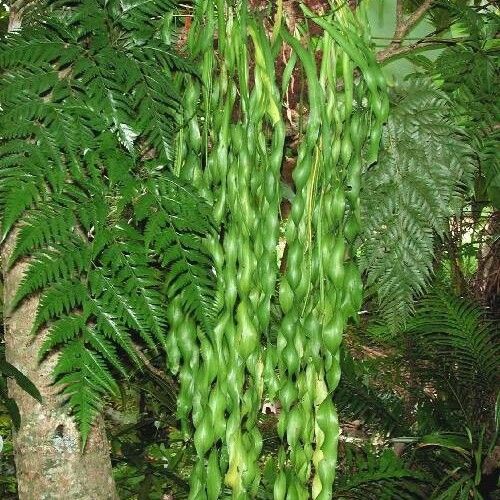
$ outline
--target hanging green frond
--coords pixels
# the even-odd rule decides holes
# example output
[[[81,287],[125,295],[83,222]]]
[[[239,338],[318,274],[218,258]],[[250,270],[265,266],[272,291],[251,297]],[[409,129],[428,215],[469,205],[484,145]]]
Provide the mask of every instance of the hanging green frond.
[[[69,405],[73,409],[84,443],[91,429],[94,418],[99,414],[102,409],[105,395],[119,396],[119,389],[114,377],[98,353],[87,348],[83,339],[78,339],[66,344],[60,355],[54,371],[54,377],[63,387],[62,392],[68,399]]]
[[[392,330],[396,330],[407,318],[412,309],[413,298],[425,291],[429,282],[433,262],[435,237],[442,235],[446,228],[448,219],[460,206],[463,195],[471,186],[473,168],[470,157],[471,151],[455,123],[451,102],[430,81],[421,78],[412,80],[394,93],[392,111],[383,134],[383,145],[378,164],[367,172],[365,177],[364,194],[361,198],[364,221],[361,250],[363,267],[367,273],[368,290],[377,297],[382,316]]]

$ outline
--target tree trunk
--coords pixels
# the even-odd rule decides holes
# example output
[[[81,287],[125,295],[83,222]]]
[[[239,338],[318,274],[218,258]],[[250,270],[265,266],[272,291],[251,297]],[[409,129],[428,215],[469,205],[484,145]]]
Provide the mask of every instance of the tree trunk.
[[[9,392],[19,406],[21,417],[21,428],[14,436],[15,459],[20,500],[85,500],[118,499],[112,475],[109,448],[102,419],[97,422],[88,440],[85,451],[81,452],[79,431],[66,409],[61,407],[62,398],[58,393],[58,388],[53,386],[51,372],[58,355],[49,356],[43,363],[38,363],[38,352],[44,336],[44,331],[33,338],[31,331],[39,298],[35,296],[25,301],[5,319],[5,343],[7,360],[29,377],[43,395],[42,405],[25,392],[13,381],[9,381]],[[20,262],[9,271],[3,270],[4,288],[4,304],[7,311],[28,263]],[[6,263],[12,251],[15,235],[11,234],[3,246],[1,253],[2,262]]]

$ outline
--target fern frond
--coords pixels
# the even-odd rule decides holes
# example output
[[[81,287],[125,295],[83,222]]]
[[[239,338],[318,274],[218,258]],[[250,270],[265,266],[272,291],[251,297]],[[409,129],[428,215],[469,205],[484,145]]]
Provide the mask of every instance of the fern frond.
[[[25,218],[16,238],[15,247],[10,257],[9,267],[20,258],[34,251],[70,237],[76,225],[76,219],[70,207],[66,204],[53,204],[47,203],[43,209],[37,209],[29,211]]]
[[[122,349],[137,366],[141,366],[141,362],[133,346],[129,332],[124,319],[107,305],[100,301],[93,299],[89,303],[89,308],[88,312],[92,314],[96,320],[96,330],[103,332],[104,336]]]
[[[51,0],[24,16],[22,31],[7,36],[0,50],[0,216],[2,241],[15,229],[15,247],[8,266],[26,257],[28,266],[10,307],[15,307],[34,293],[40,298],[32,333],[44,335],[40,356],[56,351],[60,354],[54,373],[78,421],[84,443],[94,418],[101,409],[106,396],[117,395],[116,376],[126,376],[128,362],[141,368],[142,362],[135,343],[145,344],[148,353],[166,349],[166,307],[169,297],[181,292],[186,309],[193,312],[203,328],[210,328],[215,311],[211,261],[202,241],[211,230],[210,210],[192,190],[166,171],[174,157],[172,146],[177,126],[179,99],[170,71],[174,68],[189,67],[160,40],[165,16],[171,16],[173,5],[168,0],[135,2]],[[161,215],[157,228],[166,231],[168,238],[151,234],[152,218]],[[148,216],[139,216],[141,202]],[[143,158],[152,158],[153,168]]]
[[[379,457],[369,450],[362,450],[347,446],[344,465],[346,471],[336,480],[335,498],[348,498],[382,500],[390,500],[395,499],[410,500],[427,498],[423,486],[425,482],[422,475],[405,467],[404,463],[390,449],[384,450]]]
[[[468,393],[495,388],[498,382],[498,360],[500,356],[500,347],[497,341],[498,333],[495,324],[488,320],[479,306],[465,299],[457,298],[449,291],[438,286],[435,290],[421,300],[415,317],[408,323],[407,334],[418,341],[421,357],[433,360],[436,366],[435,375],[451,381],[452,387],[459,392],[462,387]]]
[[[61,392],[68,398],[68,403],[73,410],[82,436],[82,447],[84,447],[95,417],[101,412],[104,402],[103,398],[107,393],[118,397],[119,389],[113,376],[99,355],[86,347],[83,340],[79,339],[68,344],[62,351],[54,370],[54,376],[56,380],[63,388]]]
[[[145,224],[145,243],[153,251],[162,267],[166,270],[166,289],[169,297],[181,296],[185,310],[192,313],[196,319],[207,331],[212,328],[216,313],[215,281],[211,267],[211,258],[202,240],[214,230],[209,208],[191,189],[176,177],[164,174],[158,181],[150,184],[149,203],[156,201],[156,206]]]
[[[122,377],[127,378],[129,374],[123,362],[118,354],[114,344],[102,336],[94,326],[87,326],[88,330],[86,338],[88,342],[97,353],[120,373]]]
[[[64,315],[63,317],[52,323],[50,330],[41,347],[39,353],[39,357],[42,359],[56,347],[62,344],[66,344],[70,341],[78,337],[82,333],[85,326],[85,321],[82,315],[78,314],[73,315]]]
[[[158,291],[161,287],[160,273],[151,266],[147,250],[142,241],[134,243],[121,242],[106,249],[102,257],[103,266],[114,271],[115,281],[120,283],[125,295],[129,298],[131,309],[137,317],[137,325],[140,325],[139,331],[142,337],[152,349],[156,350],[157,343],[166,348],[165,340],[166,318],[163,295]]]
[[[41,326],[55,318],[63,317],[63,319],[77,308],[82,306],[86,292],[86,288],[82,282],[78,280],[73,281],[59,282],[45,289],[38,306],[36,315],[32,330],[34,335],[39,330]]]
[[[468,6],[453,6],[463,26],[464,31],[470,38],[469,42],[450,47],[443,51],[435,62],[435,75],[442,83],[442,87],[450,96],[458,110],[461,124],[465,129],[470,142],[476,153],[475,159],[484,184],[482,191],[487,193],[495,206],[500,207],[500,198],[497,193],[500,186],[500,156],[498,152],[499,131],[497,125],[500,118],[500,105],[498,99],[497,90],[500,84],[500,76],[498,70],[500,59],[498,51],[490,48],[490,41],[498,31],[499,25],[498,16],[485,12],[480,15]],[[485,194],[479,191],[476,196],[481,198]]]
[[[14,190],[8,193],[5,197],[1,225],[1,234],[0,241],[4,240],[21,215],[37,201],[40,197],[40,193],[39,186],[32,180],[24,181],[20,179],[17,179],[15,191]]]
[[[28,268],[17,290],[11,305],[11,307],[16,307],[24,298],[33,293],[69,277],[73,277],[77,276],[90,266],[90,262],[88,249],[82,240],[73,242],[67,245],[41,250],[35,253],[31,260]]]
[[[5,69],[42,68],[60,60],[64,62],[73,58],[74,54],[78,50],[76,46],[68,46],[58,37],[53,37],[51,28],[55,25],[53,21],[44,25],[29,25],[23,29],[23,35],[21,38],[18,33],[9,33],[2,40],[2,50],[0,54],[0,66]]]
[[[127,0],[120,2],[122,10],[121,22],[124,27],[132,31],[135,31],[143,35],[148,32],[153,32],[158,29],[166,13],[171,11],[176,7],[175,3],[170,0]]]
[[[92,281],[92,287],[95,291],[97,287],[101,292],[96,296],[100,301],[105,304],[109,310],[113,312],[122,319],[127,328],[139,332],[142,338],[150,349],[157,352],[156,344],[151,335],[150,329],[146,317],[140,310],[132,300],[133,292],[128,293],[117,281],[114,276],[106,276],[106,272],[93,272],[90,278]]]
[[[167,163],[173,162],[174,156],[172,146],[175,135],[178,129],[178,116],[176,112],[180,103],[180,98],[161,72],[143,64],[140,68],[141,72],[141,82],[135,87],[135,106],[139,118],[138,125],[142,137],[148,141],[155,150],[158,158]],[[167,121],[164,117],[170,117]]]
[[[393,109],[383,135],[383,145],[378,164],[366,173],[364,189],[365,195],[361,197],[364,220],[364,231],[362,235],[361,263],[368,275],[368,291],[377,296],[382,316],[393,331],[407,319],[413,308],[413,299],[426,290],[431,274],[434,253],[435,235],[442,235],[447,226],[448,218],[459,208],[464,195],[471,186],[473,169],[470,157],[470,149],[456,125],[450,102],[429,80],[419,78],[411,80],[393,96]]]

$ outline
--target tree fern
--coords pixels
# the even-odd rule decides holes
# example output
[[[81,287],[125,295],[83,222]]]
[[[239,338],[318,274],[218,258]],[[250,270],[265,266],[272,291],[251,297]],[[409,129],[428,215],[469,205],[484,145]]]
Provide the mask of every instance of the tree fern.
[[[383,135],[383,147],[378,164],[366,173],[362,206],[365,228],[362,237],[362,264],[367,273],[368,290],[377,296],[382,315],[392,329],[396,329],[408,316],[412,309],[413,297],[424,292],[430,278],[434,254],[434,235],[442,235],[446,228],[448,218],[459,207],[464,191],[470,186],[473,169],[470,158],[471,152],[455,124],[450,102],[430,81],[420,78],[413,79],[394,93],[392,111]]]
[[[85,442],[93,420],[107,397],[118,394],[116,376],[127,374],[127,363],[142,364],[137,341],[153,353],[166,346],[166,302],[177,294],[186,310],[191,312],[203,328],[210,329],[215,312],[211,260],[202,240],[212,229],[210,210],[193,190],[168,172],[173,153],[171,145],[177,128],[178,100],[170,73],[176,67],[188,67],[161,39],[164,20],[174,6],[169,2],[103,2],[99,0],[84,0],[80,2],[48,2],[42,19],[40,10],[28,14],[22,32],[7,35],[0,51],[0,104],[4,112],[0,118],[0,211],[2,240],[15,228],[15,247],[7,266],[13,266],[20,258],[28,258],[28,267],[10,307],[15,307],[34,292],[41,297],[33,329],[35,334],[44,328],[41,358],[55,350],[60,352],[54,375],[74,412]]]

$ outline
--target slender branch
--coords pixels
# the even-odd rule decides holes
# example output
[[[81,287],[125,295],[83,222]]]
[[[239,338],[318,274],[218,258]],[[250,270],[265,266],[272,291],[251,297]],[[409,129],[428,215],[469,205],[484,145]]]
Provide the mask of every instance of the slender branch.
[[[474,37],[467,36],[451,38],[442,38],[431,36],[433,34],[429,34],[424,37],[415,38],[407,37],[403,40],[395,40],[391,38],[383,37],[372,36],[371,39],[373,40],[388,41],[409,41],[421,43],[424,42],[430,42],[444,44],[453,44],[476,40],[476,38]],[[495,38],[500,38],[500,34],[494,37]]]
[[[396,26],[393,41],[396,42],[396,39],[400,39],[404,38],[404,33],[403,36],[398,36],[399,32],[398,27],[400,27],[404,26],[404,11],[403,0],[397,0],[396,11]]]
[[[403,10],[403,0],[397,0],[396,11],[396,26],[392,40],[388,47],[381,51],[377,55],[377,61],[382,62],[391,58],[405,54],[419,48],[430,46],[425,40],[419,41],[414,44],[402,47],[402,43],[407,35],[411,30],[423,17],[431,7],[434,0],[426,0],[409,16],[405,18]]]
[[[377,60],[380,62],[385,62],[393,58],[402,56],[407,54],[421,49],[430,50],[434,48],[442,47],[443,44],[438,42],[430,42],[421,41],[405,46],[390,46],[383,50],[377,53]]]
[[[463,37],[443,39],[428,36],[417,40],[415,43],[403,46],[392,44],[377,53],[377,59],[379,62],[383,62],[395,57],[399,57],[408,53],[420,50],[430,50],[441,47],[444,45],[453,45],[474,40],[470,37]]]
[[[177,387],[176,383],[161,370],[155,367],[150,360],[136,343],[132,342],[133,349],[137,355],[143,363],[147,370],[155,377],[159,379],[171,387],[173,391],[177,391]]]
[[[32,0],[17,0],[10,3],[9,7],[10,13],[9,17],[8,32],[18,31],[21,27],[21,20],[24,10],[28,7]]]
[[[402,24],[400,27],[400,31],[395,33],[402,35],[395,38],[404,38],[408,33],[422,18],[425,15],[432,5],[434,0],[425,0]]]

